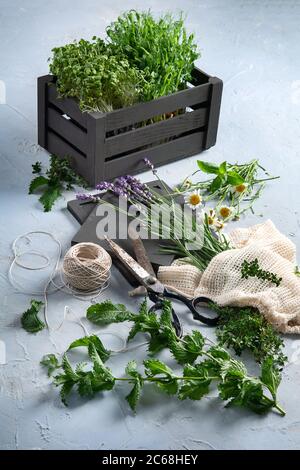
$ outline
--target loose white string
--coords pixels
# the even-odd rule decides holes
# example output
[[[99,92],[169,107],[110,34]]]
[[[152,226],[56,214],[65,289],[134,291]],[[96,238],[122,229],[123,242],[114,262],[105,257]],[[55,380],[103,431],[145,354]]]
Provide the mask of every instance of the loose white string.
[[[96,299],[109,285],[110,275],[110,271],[106,281],[100,289],[94,291],[86,292],[79,291],[66,284],[63,278],[63,273],[59,268],[62,252],[61,242],[50,232],[40,230],[38,231],[31,231],[17,237],[14,241],[12,245],[13,258],[9,268],[8,275],[11,285],[19,292],[26,295],[35,296],[43,296],[44,300],[44,314],[45,322],[49,331],[57,331],[61,329],[67,318],[68,313],[72,314],[76,322],[80,325],[84,332],[85,336],[90,336],[89,331],[82,321],[75,316],[69,306],[65,306],[62,320],[59,325],[55,328],[50,325],[48,318],[48,295],[58,291],[62,291],[67,293],[79,300],[87,301]],[[49,256],[40,251],[31,249],[23,251],[19,251],[19,244],[22,240],[26,240],[29,245],[32,241],[30,236],[35,235],[45,235],[51,238],[57,246],[57,254],[55,259],[54,266],[42,290],[38,291],[26,291],[23,287],[15,278],[13,272],[15,265],[25,270],[36,271],[47,269],[51,264],[51,260]],[[147,341],[128,347],[127,338],[116,332],[104,332],[100,330],[93,334],[100,336],[114,336],[121,340],[122,344],[121,348],[116,350],[112,350],[112,355],[135,350],[150,343]],[[45,261],[40,266],[33,266],[20,261],[24,255],[35,256]],[[61,285],[57,285],[54,279],[57,273],[59,273]],[[55,290],[49,291],[50,285],[54,286]]]
[[[44,300],[44,314],[45,322],[49,330],[53,329],[56,331],[60,329],[65,319],[65,312],[61,324],[56,328],[51,328],[48,317],[48,295],[61,290],[80,300],[86,301],[96,299],[109,285],[110,272],[105,283],[97,290],[86,292],[79,291],[66,284],[62,276],[62,272],[59,268],[60,261],[61,259],[62,249],[60,241],[50,232],[39,230],[37,231],[31,231],[17,237],[14,241],[12,245],[13,258],[8,271],[8,277],[11,284],[17,291],[23,294],[33,296],[43,296]],[[54,266],[42,290],[36,291],[26,291],[23,287],[15,278],[13,271],[16,266],[26,270],[35,271],[43,270],[51,265],[51,260],[49,256],[43,252],[31,249],[20,251],[19,245],[22,240],[26,240],[30,245],[32,241],[31,235],[45,235],[51,238],[57,246],[57,253],[55,259]],[[40,265],[34,266],[22,262],[21,258],[25,255],[40,257],[45,262]],[[61,285],[57,285],[54,279],[58,272],[60,276]],[[49,291],[51,285],[53,285],[55,289],[53,291]]]

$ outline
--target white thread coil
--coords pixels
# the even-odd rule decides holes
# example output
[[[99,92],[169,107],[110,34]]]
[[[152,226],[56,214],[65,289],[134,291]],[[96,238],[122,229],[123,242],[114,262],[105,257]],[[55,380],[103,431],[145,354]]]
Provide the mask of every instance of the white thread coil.
[[[101,289],[110,276],[110,270],[112,262],[111,258],[105,249],[98,245],[93,243],[79,243],[70,248],[64,257],[63,266],[63,274],[66,284],[72,288],[82,292],[89,292]]]

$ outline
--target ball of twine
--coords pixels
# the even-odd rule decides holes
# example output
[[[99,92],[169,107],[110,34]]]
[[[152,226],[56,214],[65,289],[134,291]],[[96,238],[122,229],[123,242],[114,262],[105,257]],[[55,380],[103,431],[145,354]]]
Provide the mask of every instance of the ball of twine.
[[[112,261],[110,256],[105,249],[98,245],[93,243],[79,243],[70,248],[64,257],[63,266],[63,274],[66,284],[71,288],[84,292],[91,292],[101,289],[109,278]]]

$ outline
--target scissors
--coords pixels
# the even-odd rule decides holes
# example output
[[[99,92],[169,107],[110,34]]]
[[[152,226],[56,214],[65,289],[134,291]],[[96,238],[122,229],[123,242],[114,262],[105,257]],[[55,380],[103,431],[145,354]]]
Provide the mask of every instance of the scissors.
[[[194,319],[210,326],[215,326],[218,322],[219,316],[215,315],[210,317],[204,315],[198,310],[212,302],[211,300],[205,297],[201,296],[190,300],[182,295],[170,290],[161,283],[156,277],[152,275],[122,248],[117,243],[106,237],[106,239],[113,253],[133,276],[136,278],[140,285],[145,286],[149,298],[154,304],[149,311],[157,311],[161,309],[163,299],[168,298],[178,300],[185,304],[188,307],[192,314]],[[173,324],[178,336],[182,336],[182,328],[178,317],[172,307]]]

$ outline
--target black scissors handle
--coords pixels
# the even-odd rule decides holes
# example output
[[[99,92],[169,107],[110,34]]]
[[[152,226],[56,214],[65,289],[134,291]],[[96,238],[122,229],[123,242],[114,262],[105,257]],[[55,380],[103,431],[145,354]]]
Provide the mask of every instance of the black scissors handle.
[[[165,288],[163,295],[165,297],[181,301],[188,307],[192,314],[194,319],[199,321],[210,326],[214,326],[218,324],[219,316],[215,314],[211,317],[205,316],[199,312],[200,308],[212,302],[210,299],[202,296],[197,297],[191,300],[187,299],[186,297],[182,295],[169,290]]]
[[[172,323],[175,330],[176,334],[179,338],[181,338],[183,334],[183,329],[180,321],[178,317],[173,308],[172,309]],[[163,300],[157,298],[154,304],[150,309],[151,312],[155,312],[162,309],[163,305]]]

